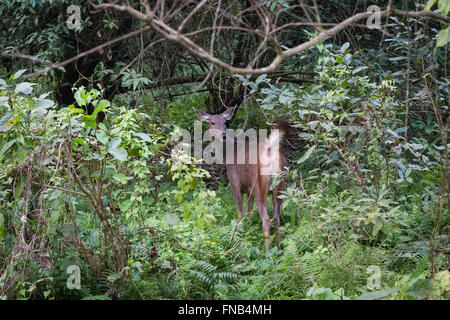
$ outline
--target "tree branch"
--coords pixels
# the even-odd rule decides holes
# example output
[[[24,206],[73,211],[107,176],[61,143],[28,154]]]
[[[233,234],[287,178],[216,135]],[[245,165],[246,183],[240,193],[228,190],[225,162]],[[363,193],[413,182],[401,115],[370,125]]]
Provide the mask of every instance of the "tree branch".
[[[272,62],[266,66],[254,69],[250,66],[246,67],[236,67],[217,58],[214,53],[207,51],[188,37],[188,35],[196,33],[183,34],[179,32],[187,22],[186,18],[177,30],[165,23],[162,18],[158,18],[150,9],[148,5],[145,6],[146,10],[145,14],[129,5],[112,3],[95,4],[90,0],[91,6],[97,10],[103,10],[112,9],[127,13],[135,19],[146,22],[149,26],[114,39],[60,63],[52,65],[38,72],[26,75],[25,79],[42,74],[51,70],[68,64],[80,58],[94,53],[105,47],[109,46],[114,43],[139,34],[151,29],[166,39],[173,41],[179,44],[184,48],[193,56],[207,62],[232,74],[249,74],[256,75],[274,72],[284,60],[301,52],[313,47],[319,43],[335,35],[346,28],[361,20],[366,19],[372,15],[372,12],[365,12],[354,15],[331,28],[320,33],[311,40],[284,51],[278,50],[276,55]],[[430,11],[405,11],[393,9],[387,9],[379,13],[380,17],[395,16],[412,17],[416,18],[421,17],[428,17],[433,18],[447,22],[450,22],[450,18],[439,13]],[[187,18],[192,17],[192,13],[205,4],[205,1],[201,1]],[[267,41],[267,32],[272,26],[265,23],[266,33],[263,42]],[[223,29],[225,26],[217,26],[217,28]]]
[[[111,3],[95,5],[91,1],[91,5],[96,9],[107,9],[111,8],[121,11],[127,12],[133,17],[139,20],[147,22],[150,27],[167,39],[178,43],[186,49],[191,54],[205,60],[210,63],[231,73],[240,74],[262,74],[275,71],[282,61],[290,57],[308,49],[325,40],[335,35],[355,22],[366,19],[372,15],[372,12],[365,12],[357,14],[343,21],[331,29],[322,32],[313,39],[309,41],[287,50],[279,52],[268,66],[256,69],[248,68],[235,67],[217,58],[198,45],[185,35],[174,29],[157,18],[152,14],[146,15],[128,5],[119,5]],[[410,12],[393,9],[387,9],[379,13],[381,18],[391,15],[410,17],[430,17],[448,22],[450,22],[450,17],[435,12],[427,11],[417,11]],[[183,24],[187,23],[183,20]]]

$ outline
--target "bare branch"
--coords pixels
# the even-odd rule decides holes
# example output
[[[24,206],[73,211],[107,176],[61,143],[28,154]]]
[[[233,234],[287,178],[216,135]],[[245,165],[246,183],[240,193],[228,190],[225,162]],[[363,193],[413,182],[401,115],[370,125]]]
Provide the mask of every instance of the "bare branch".
[[[81,53],[76,56],[59,63],[50,66],[40,71],[30,74],[24,75],[24,78],[29,78],[37,76],[45,73],[49,71],[57,68],[62,67],[75,61],[83,57],[87,56],[96,52],[115,43],[126,39],[140,34],[152,29],[148,26],[135,31],[124,35],[109,41],[103,44],[89,50]]]
[[[18,58],[30,60],[33,62],[36,62],[47,65],[51,65],[51,63],[38,57],[29,55],[23,54],[19,52],[4,52],[0,55],[4,57]]]
[[[319,34],[314,39],[287,50],[279,52],[268,66],[256,69],[248,68],[235,67],[219,59],[198,45],[185,35],[180,33],[153,16],[148,16],[129,6],[124,5],[120,6],[115,4],[100,4],[93,7],[106,9],[111,8],[122,11],[126,11],[132,16],[140,20],[146,21],[156,32],[158,32],[166,38],[180,44],[190,53],[231,73],[244,74],[261,74],[275,71],[282,61],[289,57],[308,49],[336,34],[351,25],[372,15],[371,11],[357,14],[343,21],[334,27]],[[379,12],[381,17],[385,17],[389,15],[393,15],[409,17],[431,17],[448,22],[450,21],[450,17],[445,16],[435,12],[425,11],[410,12],[392,9]]]
[[[202,6],[207,5],[205,1],[201,1],[176,30],[163,21],[163,19],[156,16],[154,12],[150,10],[148,4],[144,0],[145,14],[128,4],[105,3],[96,5],[90,0],[91,6],[97,10],[101,10],[112,9],[127,13],[135,19],[146,22],[148,26],[136,31],[110,41],[102,45],[82,53],[77,56],[33,74],[27,75],[29,77],[41,74],[47,71],[70,63],[80,58],[93,53],[116,42],[141,33],[151,29],[165,38],[179,44],[193,56],[231,73],[242,74],[263,74],[275,71],[283,61],[290,57],[315,46],[319,43],[335,35],[350,26],[355,25],[358,21],[366,19],[372,15],[372,12],[365,12],[354,15],[339,23],[330,29],[320,32],[315,38],[289,49],[282,51],[277,41],[275,33],[281,27],[275,28],[266,12],[265,6],[261,3],[257,2],[253,3],[252,7],[243,10],[254,10],[259,17],[264,30],[263,37],[263,44],[259,46],[255,55],[258,58],[265,50],[267,41],[272,41],[275,45],[277,53],[271,63],[264,67],[253,69],[252,66],[257,61],[253,60],[251,65],[245,67],[236,67],[218,58],[212,51],[208,51],[188,37],[201,31],[195,31],[188,34],[183,34],[179,32],[187,22]],[[403,11],[390,8],[379,13],[381,18],[388,17],[389,15],[418,18],[419,17],[429,17],[448,22],[450,22],[450,18],[439,13],[430,11]],[[213,27],[213,33],[228,27],[219,25]],[[221,9],[216,7],[216,18]],[[299,3],[303,8],[303,1]],[[214,34],[211,41],[214,42]],[[230,28],[238,28],[230,26]]]

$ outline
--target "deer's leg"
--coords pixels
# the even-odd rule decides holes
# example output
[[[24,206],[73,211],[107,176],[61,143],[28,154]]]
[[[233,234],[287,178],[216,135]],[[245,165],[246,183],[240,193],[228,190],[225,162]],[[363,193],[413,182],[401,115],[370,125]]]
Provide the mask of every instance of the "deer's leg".
[[[251,224],[252,218],[251,212],[253,208],[254,198],[255,197],[251,194],[249,194],[247,198],[247,216],[248,214],[250,224]]]
[[[266,253],[268,250],[269,252],[270,246],[270,242],[269,238],[270,234],[270,218],[267,212],[267,200],[266,195],[262,195],[256,198],[256,199],[258,210],[259,213],[261,218],[264,232]]]
[[[274,215],[273,217],[275,225],[275,233],[276,237],[277,247],[280,248],[280,237],[279,233],[280,223],[280,215],[282,200],[278,198],[279,192],[281,188],[278,188],[278,185],[273,191],[273,199]]]
[[[243,211],[244,213],[243,206],[242,196],[241,194],[240,187],[236,185],[232,185],[232,189],[238,212],[238,217],[240,221],[243,217]]]
[[[227,166],[227,175],[230,183],[237,208],[238,212],[238,217],[240,221],[243,217],[243,203],[240,184],[239,182],[239,178],[236,171],[236,168],[232,166]]]
[[[280,223],[281,207],[282,203],[282,199],[279,199],[278,196],[280,195],[280,191],[282,191],[286,189],[286,185],[285,181],[283,181],[274,188],[273,196],[274,214],[276,238],[278,248],[280,248],[280,237],[279,233]]]

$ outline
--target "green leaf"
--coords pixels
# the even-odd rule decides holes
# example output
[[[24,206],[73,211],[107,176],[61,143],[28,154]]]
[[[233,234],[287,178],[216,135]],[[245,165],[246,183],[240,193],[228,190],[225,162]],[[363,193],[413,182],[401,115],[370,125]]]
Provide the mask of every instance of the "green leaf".
[[[440,47],[445,46],[450,40],[450,27],[445,27],[447,28],[442,29],[439,33],[436,45],[434,52],[436,52],[437,48]]]
[[[107,133],[102,130],[97,130],[96,132],[96,136],[99,141],[103,144],[105,145],[107,144],[109,139]]]
[[[444,16],[448,16],[447,15],[450,10],[450,0],[439,0],[438,7],[441,12]]]
[[[127,177],[125,174],[121,173],[117,173],[113,175],[113,179],[125,185],[128,182]]]
[[[121,138],[117,138],[119,137],[112,139],[108,144],[108,152],[112,155],[118,160],[122,161],[126,160],[127,156],[128,155],[126,150],[124,148],[120,147],[121,142]]]
[[[5,223],[5,219],[3,215],[0,215],[0,235],[1,237],[4,229]]]
[[[311,155],[314,150],[315,150],[316,146],[317,145],[313,145],[313,146],[309,148],[305,154],[297,161],[297,164],[300,164],[307,160]]]
[[[53,106],[54,104],[55,103],[51,100],[47,99],[43,99],[43,100],[38,101],[34,104],[34,108],[49,108]]]
[[[81,119],[82,122],[85,123],[86,127],[94,129],[96,126],[96,117],[92,115],[84,115]]]
[[[112,299],[107,296],[103,295],[91,295],[93,296],[88,296],[81,299],[82,300],[110,300]]]
[[[258,84],[265,80],[267,76],[267,74],[261,74],[255,81],[256,84]]]
[[[84,140],[81,138],[74,138],[73,141],[74,142],[80,145],[83,145],[84,144]]]
[[[359,72],[368,68],[367,66],[362,66],[360,67],[359,67],[353,70],[352,73],[353,75],[358,73]]]
[[[11,79],[17,79],[21,77],[22,75],[27,69],[24,69],[17,71],[12,77]]]
[[[430,11],[432,7],[437,1],[438,0],[429,0],[426,5],[424,9],[426,11]]]
[[[98,128],[106,132],[108,131],[106,125],[103,123],[99,123],[98,127],[100,127]]]
[[[84,112],[84,110],[80,108],[75,108],[73,107],[69,109],[68,112],[70,112],[72,114],[83,114]]]
[[[119,207],[120,211],[125,213],[127,211],[131,204],[131,200],[128,199],[124,201],[119,204]]]
[[[373,292],[367,292],[358,297],[357,300],[375,300],[387,297],[394,293],[395,293],[401,289],[395,287],[393,288],[387,288],[389,289]]]
[[[100,160],[100,161],[104,159],[105,158],[101,155],[97,153],[93,153],[92,155],[92,159]]]
[[[0,106],[2,106],[10,99],[6,96],[2,96],[1,98],[0,96]]]
[[[347,42],[343,44],[340,49],[341,53],[343,53],[348,49],[350,45],[349,42]]]
[[[47,114],[47,109],[53,106],[54,104],[55,103],[51,100],[45,99],[39,101],[34,104],[34,108],[32,111],[32,113],[34,113],[38,116],[42,116],[46,114]]]
[[[76,91],[74,95],[74,97],[78,105],[81,106],[85,105],[85,101],[83,99],[81,95],[81,89],[77,91]]]
[[[100,112],[104,110],[108,107],[110,106],[110,102],[106,100],[100,100],[97,104],[93,113],[91,114],[94,116],[95,116]]]
[[[406,294],[410,295],[416,299],[423,299],[425,298],[432,287],[432,281],[428,279],[418,279],[406,290]]]
[[[117,137],[115,138],[113,138],[108,144],[108,150],[119,147],[122,141],[121,138]]]
[[[138,137],[147,142],[150,142],[151,144],[152,140],[150,136],[149,136],[145,133],[133,133],[133,135]]]
[[[14,116],[12,112],[9,111],[4,114],[4,115],[0,120],[0,132],[5,132],[10,130],[11,128],[11,126],[7,124],[10,122],[10,121]]]
[[[3,145],[3,146],[0,151],[0,155],[4,154],[5,152],[9,150],[9,149],[17,140],[18,139],[14,139],[10,141]]]
[[[128,155],[126,150],[123,148],[116,148],[118,149],[113,149],[109,150],[109,153],[114,156],[117,160],[122,161],[126,160]]]
[[[27,82],[22,82],[17,85],[15,89],[15,94],[22,93],[27,95],[31,93],[32,91],[32,86],[35,85],[35,84]]]

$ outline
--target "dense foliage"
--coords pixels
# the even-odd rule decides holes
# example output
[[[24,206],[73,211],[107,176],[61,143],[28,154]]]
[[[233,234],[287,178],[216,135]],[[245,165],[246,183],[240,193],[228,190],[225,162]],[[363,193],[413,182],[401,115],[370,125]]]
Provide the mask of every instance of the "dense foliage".
[[[449,223],[450,187],[448,155],[449,111],[448,44],[437,46],[442,26],[423,18],[388,18],[391,36],[363,29],[328,40],[285,61],[279,73],[301,74],[303,78],[283,75],[230,75],[217,71],[211,79],[202,84],[161,82],[161,74],[189,78],[203,63],[188,55],[174,54],[169,67],[160,62],[174,44],[161,44],[153,53],[115,79],[115,75],[127,64],[131,48],[114,49],[114,58],[91,59],[82,66],[91,71],[70,84],[70,99],[61,99],[61,88],[66,87],[69,75],[62,76],[57,68],[42,78],[24,78],[27,72],[39,70],[35,64],[24,67],[20,60],[3,57],[0,73],[0,299],[448,299],[450,291],[449,252]],[[239,222],[230,185],[224,175],[191,159],[191,165],[171,161],[171,151],[178,141],[173,138],[180,129],[193,130],[194,108],[212,111],[221,107],[219,101],[234,102],[237,94],[243,102],[229,127],[268,128],[281,117],[288,118],[292,127],[283,147],[289,156],[289,167],[274,180],[286,179],[281,220],[281,247],[265,253],[260,219],[256,209]],[[44,20],[64,16],[63,2],[7,0],[0,12],[2,20],[0,50],[32,48],[28,53],[52,61],[62,60],[73,48],[62,17],[54,27]],[[96,18],[103,35],[95,39],[90,19],[81,33],[87,46],[94,46],[123,28],[133,31],[134,22],[106,12],[104,19]],[[219,39],[224,49],[230,43],[235,50],[251,40],[243,36],[234,42],[229,35]],[[70,288],[73,265],[80,269],[81,287]],[[301,38],[314,38],[314,28],[301,26]],[[284,1],[268,1],[267,10],[282,10]],[[323,17],[333,9],[318,1]],[[351,5],[330,1],[344,13]],[[295,29],[281,38],[290,46]],[[450,1],[434,1],[442,13]],[[100,113],[107,114],[103,122],[97,120]],[[425,3],[412,1],[415,6],[423,8]],[[25,17],[38,12],[34,21]],[[22,16],[24,24],[13,22]],[[189,14],[181,11],[178,20]],[[239,59],[249,59],[249,51]],[[15,40],[8,34],[14,28]]]

